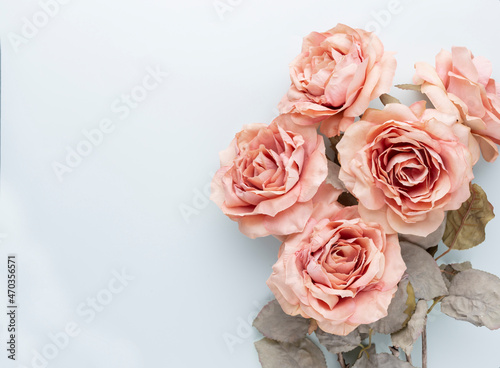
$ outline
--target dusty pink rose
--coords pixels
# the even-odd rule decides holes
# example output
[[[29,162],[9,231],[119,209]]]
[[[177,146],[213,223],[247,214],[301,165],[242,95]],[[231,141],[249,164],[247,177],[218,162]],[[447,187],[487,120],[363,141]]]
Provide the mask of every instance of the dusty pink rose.
[[[362,324],[372,323],[387,315],[388,307],[406,267],[401,255],[397,235],[387,235],[380,224],[367,222],[361,219],[356,206],[344,208],[335,201],[341,192],[335,189],[330,185],[324,184],[315,198],[315,209],[303,232],[288,236],[280,248],[279,259],[273,267],[273,272],[267,283],[279,302],[285,313],[315,319],[322,330],[337,335],[346,335]]]
[[[314,32],[305,37],[303,42],[302,51],[290,65],[291,87],[280,103],[279,108],[282,113],[293,113],[297,123],[305,125],[318,123],[323,120],[321,132],[330,137],[338,135],[339,131],[343,131],[359,116],[365,111],[371,101],[390,90],[396,67],[396,61],[392,53],[384,52],[383,44],[375,34],[359,29],[354,29],[339,23],[335,28],[323,33]]]
[[[302,231],[312,212],[313,206],[311,200],[326,177],[328,171],[323,139],[313,126],[301,126],[294,124],[289,115],[281,115],[269,125],[261,124],[246,125],[236,136],[228,148],[220,153],[221,165],[213,179],[211,198],[229,218],[239,223],[240,232],[252,238],[270,235],[282,236]]]
[[[348,128],[338,146],[341,168],[339,176],[348,190],[359,199],[359,211],[364,219],[382,224],[388,233],[399,233],[425,236],[437,229],[444,219],[445,211],[458,209],[470,195],[469,184],[473,177],[472,168],[472,156],[467,147],[470,129],[465,126],[455,123],[455,118],[431,109],[425,109],[425,101],[420,101],[410,107],[399,104],[389,104],[382,110],[368,109],[360,121]]]
[[[438,110],[455,116],[460,121],[470,127],[475,140],[471,142],[479,146],[483,156],[488,161],[494,161],[498,155],[498,149],[496,144],[500,144],[500,90],[496,85],[495,80],[491,79],[492,69],[491,62],[482,56],[474,57],[470,51],[463,47],[453,47],[451,52],[443,50],[436,56],[436,64],[435,68],[426,63],[416,63],[416,74],[413,82],[422,86],[422,92],[426,94]],[[477,148],[471,150],[475,154],[475,162],[479,156]]]

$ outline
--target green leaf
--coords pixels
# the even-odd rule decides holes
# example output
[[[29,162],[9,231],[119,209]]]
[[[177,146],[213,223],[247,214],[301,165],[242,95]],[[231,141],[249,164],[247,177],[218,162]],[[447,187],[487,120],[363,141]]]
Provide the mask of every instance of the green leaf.
[[[316,335],[319,341],[330,353],[334,354],[348,352],[358,347],[361,342],[361,338],[358,330],[357,329],[353,331],[349,334],[345,336],[340,336],[327,333],[318,328],[316,331]]]
[[[253,326],[257,328],[265,337],[278,341],[288,343],[296,342],[304,338],[308,332],[310,320],[304,318],[299,316],[290,316],[284,313],[277,300],[274,300],[265,305],[253,322]]]
[[[421,87],[420,85],[408,84],[399,84],[394,86],[400,89],[407,90],[412,90],[416,91],[421,92]]]
[[[469,249],[478,245],[485,240],[485,228],[487,223],[494,218],[493,206],[489,203],[486,195],[482,188],[476,184],[471,184],[471,195],[468,200],[464,202],[458,210],[448,211],[446,227],[443,237],[443,241],[449,248],[461,250]]]
[[[294,344],[278,342],[267,338],[264,338],[254,343],[259,356],[259,360],[263,368],[327,368],[326,362],[323,354],[319,348],[309,339],[305,338]]]
[[[384,106],[391,103],[401,103],[398,99],[388,94],[383,94],[380,96],[380,100],[384,105]]]
[[[458,273],[453,278],[449,290],[450,295],[445,297],[441,303],[441,311],[449,316],[459,320],[465,320],[477,326],[485,326],[491,330],[500,328],[500,279],[496,276],[483,271],[473,269],[469,269]]]

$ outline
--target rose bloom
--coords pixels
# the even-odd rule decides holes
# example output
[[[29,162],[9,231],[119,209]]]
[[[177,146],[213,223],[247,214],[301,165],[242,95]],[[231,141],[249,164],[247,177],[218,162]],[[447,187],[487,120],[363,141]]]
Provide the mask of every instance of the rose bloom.
[[[436,56],[436,64],[435,68],[426,63],[416,63],[416,74],[414,78],[414,83],[422,85],[422,92],[426,94],[437,109],[446,113],[455,115],[457,119],[471,128],[472,135],[479,146],[485,160],[493,162],[499,154],[496,144],[500,144],[500,90],[496,85],[495,80],[491,79],[492,69],[491,62],[483,57],[474,57],[470,51],[463,47],[453,47],[451,52],[443,50]],[[475,162],[479,157],[479,152],[477,148],[471,151],[475,154]]]
[[[261,124],[246,125],[235,137],[228,149],[220,153],[221,167],[213,178],[211,198],[229,218],[239,223],[240,232],[252,238],[270,235],[282,236],[302,231],[312,212],[313,206],[311,200],[326,177],[328,169],[323,139],[317,132],[314,126],[301,126],[294,124],[289,115],[281,115],[269,125]]]
[[[371,101],[390,90],[396,67],[396,61],[392,53],[384,52],[383,45],[377,36],[369,32],[359,29],[354,29],[339,23],[335,28],[323,33],[314,32],[305,37],[303,42],[302,51],[290,65],[291,87],[280,103],[279,108],[282,113],[294,112],[294,118],[297,123],[305,125],[312,124],[322,121],[321,131],[329,137],[338,135],[339,131],[343,131],[359,116],[365,111]]]
[[[360,325],[374,322],[384,317],[406,267],[402,258],[397,235],[387,235],[380,224],[367,222],[361,219],[356,206],[344,208],[335,201],[341,192],[329,184],[324,184],[315,198],[315,209],[303,232],[288,236],[280,248],[279,259],[273,267],[273,272],[267,283],[286,314],[314,318],[323,331],[338,335],[347,335]]]
[[[341,165],[340,176],[347,189],[359,199],[359,211],[364,219],[382,224],[388,233],[398,233],[425,236],[437,229],[444,219],[445,211],[458,209],[470,195],[469,184],[473,177],[472,169],[473,163],[472,156],[467,147],[470,129],[465,126],[455,123],[455,118],[430,109],[425,110],[425,101],[420,101],[409,107],[399,104],[389,104],[382,110],[368,109],[360,121],[348,128],[337,147]]]

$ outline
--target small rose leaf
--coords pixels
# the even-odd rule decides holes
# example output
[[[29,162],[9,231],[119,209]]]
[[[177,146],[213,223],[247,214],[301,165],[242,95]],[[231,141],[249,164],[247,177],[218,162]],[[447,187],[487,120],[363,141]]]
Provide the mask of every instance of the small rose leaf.
[[[305,338],[295,343],[283,343],[266,338],[264,338],[254,343],[259,356],[259,360],[263,368],[327,368],[326,362],[322,351],[309,339]]]
[[[345,336],[341,336],[330,334],[325,332],[320,329],[316,329],[316,335],[319,341],[330,353],[334,354],[348,352],[358,347],[361,342],[361,338],[358,330],[357,329]]]
[[[496,276],[483,271],[473,269],[469,269],[460,272],[453,277],[449,290],[450,295],[445,297],[441,303],[441,311],[449,316],[459,320],[465,320],[477,326],[485,326],[491,330],[500,328],[500,279]]]
[[[446,228],[443,237],[443,241],[449,248],[461,250],[469,249],[482,243],[485,239],[485,228],[487,223],[494,218],[493,206],[488,201],[486,194],[482,188],[476,184],[471,184],[471,195],[468,200],[464,202],[458,210],[448,212],[447,217]]]
[[[401,103],[398,99],[388,94],[383,94],[380,96],[380,100],[384,105],[384,106],[391,103]]]
[[[283,312],[283,311],[277,300],[273,300],[264,306],[253,322],[253,326],[257,328],[265,337],[278,341],[286,343],[291,343],[296,342],[304,338],[308,332],[310,325],[310,320],[304,318],[299,316],[290,316]]]
[[[396,87],[403,90],[412,90],[420,92],[421,91],[421,87],[420,85],[408,84],[399,84],[394,86]]]
[[[339,179],[340,166],[333,162],[329,160],[327,160],[328,170],[328,174],[326,179],[326,183],[331,185],[335,188],[344,191],[346,191],[346,189],[343,182]]]
[[[414,244],[404,241],[400,242],[402,255],[407,267],[407,271],[417,299],[431,300],[439,296],[448,295],[447,289],[441,275],[441,271],[433,257],[422,248]]]
[[[394,346],[400,347],[407,355],[411,353],[413,345],[418,338],[421,334],[426,323],[426,319],[428,308],[427,302],[421,299],[417,304],[415,312],[408,322],[407,326],[403,329],[391,335],[391,338]]]

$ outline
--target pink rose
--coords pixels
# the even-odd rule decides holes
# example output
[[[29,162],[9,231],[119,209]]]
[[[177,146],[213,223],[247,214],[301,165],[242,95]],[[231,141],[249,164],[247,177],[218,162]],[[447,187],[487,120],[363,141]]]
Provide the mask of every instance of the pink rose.
[[[341,165],[339,176],[348,190],[359,199],[359,211],[364,219],[382,224],[388,233],[399,233],[425,236],[437,229],[444,219],[445,211],[458,209],[470,195],[469,184],[473,177],[472,168],[472,157],[467,147],[470,129],[463,125],[455,123],[455,118],[441,113],[435,110],[425,109],[425,101],[420,101],[410,107],[399,104],[388,104],[382,111],[369,108],[360,121],[350,126],[337,146]]]
[[[290,65],[291,87],[280,103],[279,108],[282,113],[295,113],[294,118],[298,124],[307,125],[323,121],[321,131],[329,137],[338,135],[340,131],[344,131],[353,121],[365,111],[371,101],[390,90],[396,67],[396,61],[392,53],[384,52],[384,48],[378,36],[360,29],[354,29],[339,23],[335,28],[323,33],[314,32],[305,37],[303,42],[302,51]]]
[[[243,130],[237,134],[228,149],[220,153],[221,165],[213,179],[211,198],[229,218],[239,223],[240,232],[252,238],[270,235],[282,236],[302,231],[312,212],[313,207],[311,200],[326,177],[328,169],[323,139],[313,126],[299,126],[294,123],[289,115],[281,115],[268,126],[263,124],[253,124],[245,126]]]
[[[344,208],[335,201],[341,192],[326,183],[314,199],[315,205],[314,211],[303,232],[288,236],[280,248],[279,259],[273,267],[273,272],[267,283],[286,314],[315,319],[322,330],[337,335],[346,335],[362,324],[372,323],[386,316],[388,307],[406,267],[401,255],[397,235],[387,235],[379,224],[367,222],[361,219],[356,206]]]
[[[472,141],[476,146],[472,151],[475,155],[475,162],[479,156],[478,144],[485,160],[493,162],[499,154],[496,144],[500,144],[500,91],[491,77],[492,71],[492,66],[490,61],[483,57],[474,57],[470,51],[463,47],[453,47],[451,53],[443,49],[436,57],[436,69],[426,63],[416,63],[416,74],[413,82],[422,86],[422,92],[426,94],[437,109],[443,112],[454,115],[458,120],[470,127],[476,141]]]

